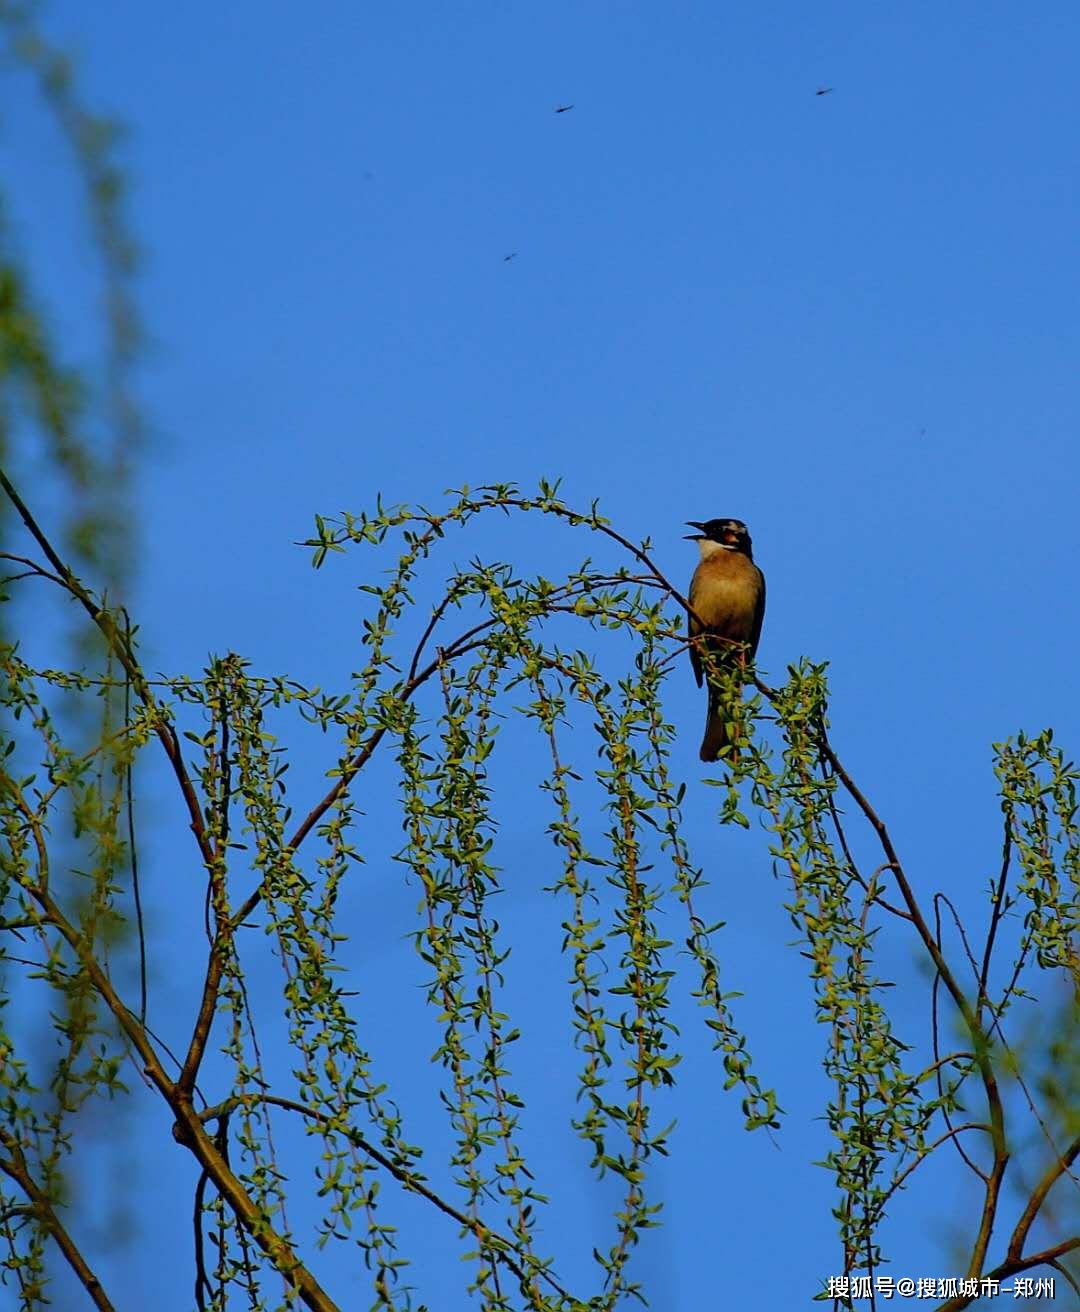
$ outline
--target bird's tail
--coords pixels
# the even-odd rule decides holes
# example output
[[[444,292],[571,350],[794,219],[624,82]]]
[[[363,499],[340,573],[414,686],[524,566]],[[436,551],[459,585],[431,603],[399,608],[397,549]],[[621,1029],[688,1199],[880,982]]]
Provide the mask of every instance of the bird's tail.
[[[726,754],[733,763],[738,760],[738,752],[734,745],[736,726],[732,718],[731,711],[716,695],[709,695],[704,735],[699,754],[702,762],[713,762],[719,759],[725,748],[729,749]]]

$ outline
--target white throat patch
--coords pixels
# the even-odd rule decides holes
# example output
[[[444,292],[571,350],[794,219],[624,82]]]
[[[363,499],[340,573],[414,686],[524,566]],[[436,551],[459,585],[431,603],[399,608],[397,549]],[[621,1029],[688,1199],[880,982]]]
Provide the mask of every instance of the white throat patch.
[[[719,552],[724,551],[735,551],[736,547],[732,545],[717,543],[711,540],[702,538],[697,543],[701,560],[708,560]]]

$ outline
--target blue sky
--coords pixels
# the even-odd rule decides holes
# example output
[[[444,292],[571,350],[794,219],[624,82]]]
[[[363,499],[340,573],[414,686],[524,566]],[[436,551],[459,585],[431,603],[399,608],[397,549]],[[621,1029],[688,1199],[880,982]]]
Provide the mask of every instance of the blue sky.
[[[133,219],[145,252],[140,297],[152,338],[141,381],[152,437],[140,475],[138,615],[151,667],[195,672],[210,651],[241,650],[259,667],[334,687],[358,665],[360,554],[314,574],[298,546],[314,515],[390,501],[433,501],[460,484],[562,476],[567,499],[600,506],[629,537],[652,537],[662,569],[682,581],[694,565],[682,521],[731,514],[748,521],[770,590],[759,664],[774,682],[802,655],[831,662],[835,746],[887,817],[920,889],[944,888],[973,912],[999,849],[989,742],[1052,723],[1066,747],[1080,740],[1075,692],[1078,432],[1077,7],[1064,3],[591,4],[290,5],[278,0],[173,6],[58,0],[47,8],[49,31],[78,54],[86,93],[128,122]],[[686,730],[687,820],[728,925],[721,948],[760,1069],[791,1113],[779,1147],[742,1134],[704,1056],[688,1056],[673,1159],[662,1170],[670,1224],[643,1245],[643,1268],[669,1290],[653,1306],[687,1308],[738,1290],[760,1306],[801,1307],[836,1260],[817,1106],[821,1041],[763,838],[721,831],[695,758],[701,708],[688,671],[670,683],[670,714]],[[0,164],[18,172],[24,205],[10,216],[61,331],[81,343],[95,287],[62,150],[22,81],[8,79]],[[525,1018],[544,1039],[527,1065],[539,1107],[559,1034],[529,1010],[529,971],[559,970],[552,945],[530,939],[549,873],[536,855],[535,812],[510,800],[503,840],[513,876]],[[951,1162],[932,1197],[909,1195],[890,1231],[895,1274],[951,1274],[942,1243],[958,1196]],[[188,1307],[188,1252],[159,1249],[148,1229],[126,1253],[102,1259],[122,1304],[147,1291],[166,1312]],[[386,933],[365,945],[384,994],[413,969],[400,942],[416,897],[380,866],[380,884],[355,896]],[[591,548],[530,522],[448,548],[446,567],[482,548],[534,572],[573,562]],[[433,1306],[465,1307],[454,1235],[403,1205]],[[157,887],[149,888],[164,975],[185,950],[167,893],[167,802],[162,790]],[[400,1041],[401,1017],[371,1016],[373,1043],[407,1091],[431,1079],[424,1053]],[[916,1029],[926,1021],[926,989],[902,940],[884,950],[902,1015]],[[589,1216],[581,1153],[536,1129],[569,1188],[562,1239]],[[136,1171],[146,1198],[186,1215],[191,1181],[173,1154],[157,1177],[179,1180],[174,1198]],[[315,778],[322,757],[303,747],[297,772]],[[333,1292],[352,1287],[340,1254]]]

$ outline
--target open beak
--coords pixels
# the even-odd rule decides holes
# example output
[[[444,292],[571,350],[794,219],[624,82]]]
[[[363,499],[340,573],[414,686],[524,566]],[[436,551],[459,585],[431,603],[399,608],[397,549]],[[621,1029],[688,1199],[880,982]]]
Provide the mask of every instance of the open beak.
[[[703,536],[704,526],[701,522],[687,521],[686,526],[699,530],[696,534],[684,535],[685,540],[698,540]]]

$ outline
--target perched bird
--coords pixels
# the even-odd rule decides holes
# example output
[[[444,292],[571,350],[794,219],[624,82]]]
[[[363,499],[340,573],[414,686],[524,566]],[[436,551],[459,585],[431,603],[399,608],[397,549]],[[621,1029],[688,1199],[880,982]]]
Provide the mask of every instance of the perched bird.
[[[753,563],[751,538],[746,524],[737,519],[715,518],[705,522],[687,522],[696,532],[685,537],[698,543],[700,560],[690,583],[689,600],[695,613],[689,620],[690,650],[691,661],[699,687],[705,678],[708,686],[707,718],[699,759],[706,762],[715,761],[732,740],[731,727],[736,712],[722,703],[722,695],[705,668],[704,653],[711,654],[717,664],[744,668],[747,654],[752,658],[758,646],[765,608],[766,588],[763,572]],[[728,641],[710,642],[711,636]],[[746,644],[743,648],[731,644]]]

